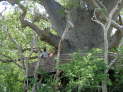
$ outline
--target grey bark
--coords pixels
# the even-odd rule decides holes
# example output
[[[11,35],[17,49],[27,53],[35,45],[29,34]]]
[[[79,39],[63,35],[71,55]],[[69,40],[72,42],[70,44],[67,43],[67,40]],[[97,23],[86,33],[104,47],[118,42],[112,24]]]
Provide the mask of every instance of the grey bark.
[[[49,15],[52,25],[55,30],[57,30],[58,34],[61,35],[62,35],[63,32],[65,28],[66,21],[65,16],[65,12],[63,7],[58,3],[54,0],[44,0],[42,3],[45,8],[47,11],[47,12]]]
[[[54,0],[43,0],[43,2],[41,3],[45,8],[47,12],[49,15],[50,20],[52,25],[54,29],[58,32],[59,38],[61,37],[63,32],[65,28],[66,22],[66,16],[69,16],[70,21],[74,24],[74,28],[71,28],[69,32],[66,34],[65,39],[63,43],[63,47],[62,47],[65,53],[68,52],[73,52],[79,50],[89,50],[93,48],[103,48],[104,46],[103,32],[101,26],[98,24],[92,21],[91,20],[91,19],[93,15],[93,10],[95,7],[95,6],[92,2],[92,0],[83,0],[87,3],[88,7],[86,8],[80,8],[82,7],[74,8],[76,7],[71,8],[67,14],[65,12],[64,8],[59,3]],[[34,25],[25,20],[25,24],[30,27],[38,34],[40,34],[41,40],[43,40],[49,43],[57,48],[58,42],[59,40],[56,39],[56,37],[50,34],[51,35],[43,35],[47,33],[45,33]],[[102,2],[108,10],[108,12],[112,9],[115,4],[116,4],[117,0],[102,0]],[[117,39],[117,36],[118,38],[118,41],[122,38],[118,37],[117,34],[117,33],[112,37],[108,37],[109,39],[113,38]],[[120,10],[121,9],[119,9],[113,17],[113,18],[115,21],[117,17]],[[112,44],[113,43],[115,43],[114,40],[110,40],[109,43],[109,47],[113,47]],[[120,8],[123,8],[122,7],[123,2],[120,4]],[[110,35],[110,30],[109,33]],[[112,29],[111,27],[110,29]],[[120,43],[116,43],[118,44]],[[51,39],[52,38],[54,39]]]
[[[71,28],[69,32],[67,32],[65,38],[69,43],[69,47],[67,51],[70,52],[76,51],[79,50],[89,50],[93,48],[103,48],[104,46],[103,31],[101,27],[101,26],[96,23],[92,21],[91,20],[91,19],[93,15],[93,8],[86,9],[80,8],[71,8],[67,14],[67,16],[69,16],[70,21],[74,24],[74,28]],[[48,15],[49,14],[51,21],[51,23],[56,26],[54,26],[57,32],[59,32],[60,30],[60,33],[64,29],[65,23],[63,23],[61,17],[59,16],[58,18],[58,12],[57,14],[56,10],[57,12],[55,4],[56,5],[57,3],[52,0],[48,1],[50,0],[45,0],[45,2],[44,6],[47,11]],[[108,10],[109,12],[112,9],[115,4],[117,0],[112,0],[112,2],[109,0],[101,0],[104,2],[102,2]],[[116,20],[117,15],[116,13],[114,17],[113,15],[113,19]],[[60,23],[57,21],[61,21],[62,25],[58,24]],[[60,27],[58,26],[60,25]],[[92,8],[92,5],[91,6]],[[109,43],[110,45],[110,42]]]

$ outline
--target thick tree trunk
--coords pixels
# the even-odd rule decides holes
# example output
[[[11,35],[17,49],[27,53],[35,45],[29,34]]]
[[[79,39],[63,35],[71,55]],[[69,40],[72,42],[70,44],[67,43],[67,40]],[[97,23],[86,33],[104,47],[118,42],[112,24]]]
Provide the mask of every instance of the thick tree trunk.
[[[71,30],[67,32],[65,38],[69,44],[66,44],[69,46],[65,46],[61,49],[63,49],[63,53],[67,53],[79,50],[83,51],[84,50],[89,50],[93,48],[103,48],[104,46],[104,41],[103,36],[104,38],[102,27],[98,24],[92,21],[91,19],[93,16],[93,12],[94,6],[93,9],[91,4],[91,8],[82,8],[78,7],[79,8],[72,7],[74,8],[70,9],[68,14],[66,15],[68,16],[70,21],[74,24],[74,27],[70,29]],[[51,11],[53,7],[53,4],[52,5],[52,7],[48,5],[48,4],[53,3],[53,1],[55,0],[51,0],[51,2],[50,2],[47,0],[46,0],[44,5],[46,9],[49,14],[51,21],[51,22],[54,26],[54,23],[56,28],[55,28],[57,32],[60,32],[60,36],[62,36],[62,32],[64,31],[65,25],[65,20],[61,19],[62,17],[63,19],[63,16],[57,17],[59,16],[55,17],[53,16],[55,15],[59,15],[58,14],[57,10],[56,13],[56,14],[54,13],[56,12],[51,12]],[[112,0],[112,2],[109,0],[103,0],[103,4],[105,5],[109,12],[111,10],[117,1],[118,0]],[[118,14],[115,14],[114,18],[115,20]],[[60,20],[62,24],[59,24],[59,22]],[[55,11],[56,8],[54,8],[54,11]],[[66,20],[67,22],[67,17]],[[65,47],[70,47],[68,48]],[[89,7],[89,3],[88,6]],[[56,5],[54,6],[56,7]],[[111,27],[110,29],[112,29]],[[111,45],[110,47],[112,47]],[[61,11],[61,8],[60,9]]]
[[[102,29],[100,25],[92,21],[91,19],[93,16],[93,10],[94,10],[96,6],[93,2],[95,0],[77,0],[80,1],[86,2],[82,4],[84,5],[82,7],[81,5],[76,7],[76,6],[69,9],[68,12],[70,13],[65,13],[63,6],[62,6],[55,0],[40,0],[44,2],[40,3],[45,7],[46,10],[49,15],[50,20],[53,27],[57,32],[59,37],[59,39],[62,35],[66,26],[66,21],[67,23],[68,19],[66,16],[66,15],[68,16],[70,21],[74,24],[74,27],[69,30],[71,31],[68,31],[65,37],[65,39],[63,43],[64,44],[62,48],[63,52],[66,53],[73,52],[79,50],[89,50],[93,48],[103,48],[104,46],[103,33]],[[40,35],[42,39],[40,39],[51,43],[51,45],[58,46],[58,42],[55,42],[55,40],[53,40],[57,38],[56,37],[52,39],[49,38],[54,35],[47,35],[49,36],[42,34],[41,30],[35,29],[34,24],[32,27],[32,24],[28,22],[29,23],[25,23],[29,25],[26,26],[29,26],[39,34],[41,34],[42,35]],[[108,12],[114,7],[117,1],[118,0],[100,0],[106,8],[107,8]],[[119,9],[113,17],[114,21],[116,19],[118,15]],[[16,0],[7,0],[11,3],[19,3],[14,1]],[[122,7],[123,1],[122,2],[120,5],[120,9]],[[111,37],[117,39],[117,36],[118,35],[113,35],[116,36],[116,37]],[[111,44],[114,44],[116,42],[111,42]],[[112,45],[111,47],[109,43],[109,46],[111,49]],[[118,37],[118,39],[122,39],[120,38]],[[48,38],[51,39],[49,41]],[[50,42],[53,41],[54,41],[54,42]],[[99,5],[101,5],[100,3]],[[112,29],[111,27],[110,29]],[[45,39],[46,37],[47,39]],[[112,41],[111,39],[110,41]]]
[[[70,17],[70,20],[74,25],[73,29],[72,27],[70,31],[69,30],[67,34],[66,32],[66,36],[65,39],[69,40],[70,44],[71,47],[69,49],[73,51],[80,50],[87,50],[98,47],[100,48],[102,46],[103,42],[103,32],[101,27],[99,26],[101,25],[99,25],[91,20],[91,19],[93,15],[92,13],[87,10],[78,8],[75,8],[71,10],[68,16]]]

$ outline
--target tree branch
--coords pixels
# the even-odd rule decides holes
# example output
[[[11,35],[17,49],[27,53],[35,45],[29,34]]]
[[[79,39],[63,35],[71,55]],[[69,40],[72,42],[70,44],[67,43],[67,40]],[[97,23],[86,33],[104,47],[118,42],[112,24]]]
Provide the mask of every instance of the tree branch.
[[[108,73],[108,72],[114,64],[118,61],[119,56],[119,52],[116,57],[115,56],[115,60],[114,58],[108,66],[106,70],[106,73]]]
[[[20,16],[20,20],[22,24],[29,27],[38,34],[38,35],[41,39],[42,40],[46,42],[55,47],[57,47],[57,46],[59,42],[59,37],[52,34],[47,30],[42,30],[36,25],[32,23],[25,19],[26,13],[27,12],[24,6],[20,4],[19,5],[20,9],[21,8],[23,12]]]
[[[123,30],[123,25],[118,24],[118,23],[113,20],[110,22],[112,22],[112,26],[118,29],[119,30]]]
[[[6,62],[4,63],[11,62],[15,62],[25,60],[29,59],[27,60],[30,60],[37,59],[38,57],[39,56],[27,57],[22,57],[17,59],[13,59],[10,57],[9,56],[0,54],[0,56],[4,57],[4,59],[0,59],[1,62]],[[6,58],[6,59],[5,60],[5,58]]]
[[[8,63],[12,62],[16,64],[19,68],[24,69],[23,66],[22,66],[15,61],[16,60],[8,59],[0,59],[0,62],[4,63]]]
[[[110,37],[109,41],[110,39],[109,49],[118,47],[123,36],[123,25],[122,20],[120,15],[119,14],[119,18],[118,22],[114,22],[116,21],[112,20],[112,26],[117,29],[117,30],[113,36],[111,37]]]
[[[108,57],[109,49],[108,34],[108,32],[111,26],[113,17],[117,11],[118,9],[119,11],[118,7],[119,9],[119,5],[122,1],[123,0],[118,0],[116,4],[111,10],[109,13],[110,14],[106,17],[105,17],[107,21],[104,23],[102,21],[98,20],[96,16],[95,15],[95,11],[94,14],[95,20],[94,21],[101,25],[103,29],[104,33],[104,59],[106,66],[107,69],[105,70],[104,74],[107,74],[108,71],[112,65],[112,64],[113,63],[109,64],[108,65],[109,61]],[[102,92],[108,92],[107,87],[107,83],[106,79],[102,81]],[[101,9],[99,6],[97,7]],[[92,0],[94,1],[96,0]]]
[[[0,62],[6,63],[11,62],[15,62],[13,60],[5,59],[7,60],[3,59],[0,59]]]

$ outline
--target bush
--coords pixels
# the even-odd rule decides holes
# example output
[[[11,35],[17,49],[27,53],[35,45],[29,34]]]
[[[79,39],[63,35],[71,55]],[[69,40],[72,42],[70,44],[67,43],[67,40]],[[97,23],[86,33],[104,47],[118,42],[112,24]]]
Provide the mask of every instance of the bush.
[[[90,87],[88,88],[98,87],[101,82],[105,77],[107,75],[104,75],[104,70],[106,69],[105,64],[103,59],[97,56],[98,53],[101,53],[101,50],[97,49],[95,49],[91,51],[91,54],[89,51],[89,54],[88,52],[86,56],[82,56],[81,57],[80,52],[74,53],[73,55],[72,62],[62,65],[60,65],[60,69],[63,71],[64,71],[66,77],[68,77],[70,81],[69,82],[67,87],[69,90],[75,87],[79,86],[84,89],[85,88]]]
[[[24,76],[21,69],[18,68],[15,64],[11,63],[0,63],[0,92],[23,92],[23,80]]]

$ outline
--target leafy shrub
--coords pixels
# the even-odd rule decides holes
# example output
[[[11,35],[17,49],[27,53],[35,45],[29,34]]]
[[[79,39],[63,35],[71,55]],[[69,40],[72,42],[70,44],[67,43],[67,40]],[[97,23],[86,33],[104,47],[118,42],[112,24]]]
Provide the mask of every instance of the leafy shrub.
[[[105,77],[104,72],[105,68],[106,70],[105,64],[103,59],[96,55],[100,55],[97,53],[99,53],[102,51],[98,49],[95,49],[91,51],[91,54],[90,52],[86,54],[88,55],[83,56],[79,55],[82,53],[78,52],[73,54],[73,57],[71,62],[60,66],[60,69],[65,72],[65,76],[69,78],[68,88],[70,88],[70,89],[75,87],[78,86],[82,87],[83,88],[89,87],[89,88],[93,87],[97,87]]]
[[[15,64],[9,63],[0,63],[0,92],[23,92],[23,80],[24,76],[21,70],[21,69],[18,68]]]

